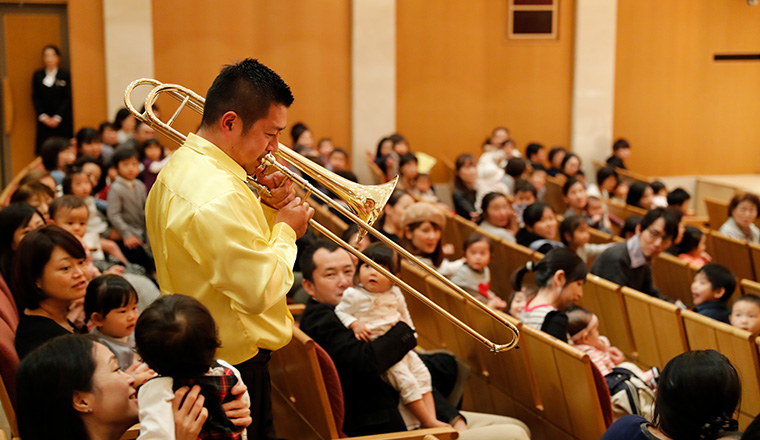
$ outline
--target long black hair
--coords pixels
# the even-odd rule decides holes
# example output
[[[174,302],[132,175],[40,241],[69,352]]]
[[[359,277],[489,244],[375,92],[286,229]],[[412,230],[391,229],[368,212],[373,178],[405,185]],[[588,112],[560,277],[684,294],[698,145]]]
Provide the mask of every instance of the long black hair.
[[[522,267],[513,273],[511,282],[513,290],[518,291],[522,289],[523,280],[526,274],[530,272],[535,272],[536,285],[540,288],[545,287],[549,285],[554,274],[560,270],[564,270],[566,279],[565,285],[581,280],[585,279],[588,272],[587,266],[579,256],[575,253],[566,248],[555,248],[550,251],[538,262],[529,261]]]

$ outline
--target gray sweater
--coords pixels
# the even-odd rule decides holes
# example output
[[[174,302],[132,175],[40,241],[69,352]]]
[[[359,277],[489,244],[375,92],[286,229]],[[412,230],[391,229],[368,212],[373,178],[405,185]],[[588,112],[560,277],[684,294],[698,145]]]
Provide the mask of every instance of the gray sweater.
[[[144,184],[139,180],[136,179],[132,182],[128,182],[119,175],[111,185],[108,194],[108,199],[107,216],[113,228],[125,239],[134,235],[147,244],[145,212],[146,192]]]

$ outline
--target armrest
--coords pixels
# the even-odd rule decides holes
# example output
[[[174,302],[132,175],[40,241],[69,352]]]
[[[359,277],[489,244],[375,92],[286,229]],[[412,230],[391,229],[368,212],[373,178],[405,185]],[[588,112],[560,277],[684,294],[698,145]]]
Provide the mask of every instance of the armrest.
[[[305,309],[305,304],[290,304],[289,303],[288,308],[292,315],[296,316],[299,315],[303,314],[303,313]]]

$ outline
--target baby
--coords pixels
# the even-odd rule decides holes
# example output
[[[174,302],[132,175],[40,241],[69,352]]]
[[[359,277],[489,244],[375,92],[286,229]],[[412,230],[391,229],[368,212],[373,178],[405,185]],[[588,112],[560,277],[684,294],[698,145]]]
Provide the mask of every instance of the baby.
[[[731,325],[750,332],[756,335],[760,332],[760,297],[752,294],[740,296],[734,303],[731,310],[731,314],[729,318]]]
[[[203,405],[208,411],[208,417],[198,438],[229,439],[240,439],[242,435],[238,428],[227,418],[222,404],[234,399],[230,391],[236,383],[242,382],[240,374],[234,367],[222,360],[215,359],[216,350],[220,346],[216,324],[208,309],[194,298],[179,294],[165,295],[153,303],[138,318],[135,330],[135,337],[138,353],[143,359],[159,376],[147,381],[138,391],[138,397],[141,438],[171,439],[175,438],[172,402],[176,390],[185,385],[200,385],[204,398]]]
[[[438,202],[438,199],[432,187],[432,180],[428,174],[418,174],[417,178],[411,191],[412,194],[418,199],[423,201],[432,202]]]
[[[346,289],[335,311],[341,322],[353,331],[357,339],[365,341],[373,340],[386,332],[399,321],[405,321],[411,328],[413,325],[404,298],[398,288],[394,286],[390,280],[372,267],[360,260],[357,270],[359,281],[358,287]],[[410,351],[401,361],[387,370],[384,377],[400,394],[405,405],[420,422],[424,428],[450,426],[437,420],[433,398],[430,372],[414,351]],[[392,273],[399,273],[399,256],[389,247],[380,243],[373,243],[363,252],[367,257],[388,269]]]
[[[472,295],[480,301],[492,308],[499,310],[503,310],[508,306],[506,302],[490,290],[491,279],[489,265],[492,253],[492,243],[489,238],[481,234],[473,233],[465,241],[463,245],[464,253],[463,263],[453,274],[450,278],[451,281]]]

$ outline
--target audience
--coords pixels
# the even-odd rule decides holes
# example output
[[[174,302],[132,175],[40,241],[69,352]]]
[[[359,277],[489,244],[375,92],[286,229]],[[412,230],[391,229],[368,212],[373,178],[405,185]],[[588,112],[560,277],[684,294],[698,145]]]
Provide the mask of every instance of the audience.
[[[627,169],[625,164],[625,160],[630,156],[630,146],[627,140],[620,138],[614,142],[613,147],[613,151],[612,155],[605,161],[608,165],[614,168],[618,168]]]
[[[463,246],[464,257],[461,261],[461,266],[451,275],[450,280],[457,285],[483,303],[494,309],[504,310],[508,304],[491,290],[491,278],[489,266],[493,250],[493,243],[487,236],[477,233],[473,233],[464,241]]]
[[[706,251],[706,241],[707,235],[703,234],[702,230],[696,227],[687,225],[680,242],[677,246],[678,257],[683,260],[692,265],[700,268],[711,261],[711,257]]]
[[[149,139],[141,144],[140,153],[142,160],[141,165],[143,168],[141,179],[145,186],[146,196],[155,182],[158,174],[168,162],[171,156],[166,154],[163,146],[155,139]]]
[[[565,148],[557,146],[552,148],[549,152],[548,159],[550,167],[547,171],[547,175],[554,177],[561,172],[563,163],[567,152]]]
[[[577,176],[581,169],[581,162],[580,157],[573,153],[567,153],[564,157],[561,164],[561,174],[568,178],[575,177]]]
[[[668,208],[668,203],[667,199],[668,193],[665,185],[663,182],[655,180],[650,185],[652,189],[653,193],[651,208],[659,207]]]
[[[719,232],[724,235],[740,240],[744,240],[755,243],[760,243],[760,229],[754,223],[757,219],[760,208],[760,198],[753,194],[747,193],[735,195],[731,201],[728,208],[729,219],[720,227]]]
[[[546,150],[543,145],[536,143],[529,143],[526,148],[526,156],[533,170],[545,170],[545,163],[547,159],[547,155]]]
[[[26,203],[35,207],[43,216],[46,221],[49,219],[49,205],[55,197],[56,194],[46,185],[39,181],[32,181],[17,188],[11,196],[10,203]]]
[[[754,336],[760,333],[760,297],[753,294],[747,294],[741,296],[734,301],[729,318],[730,324],[743,330],[751,332]]]
[[[482,201],[482,212],[479,225],[482,230],[500,239],[515,243],[516,239],[513,232],[517,223],[515,214],[506,196],[497,192],[493,192],[486,195]]]
[[[453,201],[456,214],[468,220],[474,221],[477,217],[478,213],[475,205],[477,193],[475,187],[477,179],[477,160],[470,154],[463,154],[457,157],[455,165],[455,173],[453,197]]]
[[[311,132],[305,124],[301,122],[296,122],[291,128],[291,133],[292,143],[291,145],[295,148],[296,145],[302,145],[308,148],[313,148],[313,137]]]
[[[406,209],[415,203],[414,199],[406,192],[396,189],[391,195],[383,210],[383,215],[377,224],[377,228],[381,233],[395,242],[400,243],[403,230],[402,218]]]
[[[57,185],[60,185],[65,174],[66,167],[74,162],[76,158],[76,148],[69,139],[57,137],[51,137],[43,142],[40,153],[42,164],[45,169],[50,172]]]
[[[570,250],[574,252],[586,263],[591,259],[595,258],[614,244],[613,242],[596,244],[590,243],[590,234],[588,231],[589,226],[587,222],[584,218],[574,215],[569,215],[564,218],[559,227],[559,233],[562,243]]]
[[[653,208],[653,201],[654,193],[652,187],[648,183],[642,182],[635,182],[630,185],[625,201],[627,205],[639,207],[645,210],[649,210]]]
[[[589,196],[594,196],[604,201],[609,200],[618,184],[619,178],[617,173],[613,167],[602,167],[597,171],[596,178],[596,184],[591,184],[587,189]]]
[[[407,208],[404,212],[402,218],[403,236],[400,244],[407,250],[426,264],[432,267],[445,276],[449,276],[455,267],[445,257],[453,253],[453,245],[449,244],[444,246],[441,239],[446,220],[444,215],[438,207],[432,204],[424,202],[418,202]]]
[[[2,277],[2,283],[7,287],[11,285],[14,271],[14,261],[16,253],[21,242],[27,234],[45,225],[45,221],[41,214],[31,205],[24,203],[13,203],[0,210],[0,274]],[[14,288],[12,291],[12,300],[14,301],[19,313],[23,313],[24,308],[17,292]]]
[[[125,142],[133,137],[136,126],[137,120],[125,107],[118,110],[113,123],[113,128],[117,131],[116,144],[111,146],[115,147]]]
[[[681,188],[677,188],[667,194],[667,206],[673,208],[681,210],[685,215],[689,215],[689,206],[691,198],[690,194],[685,190]]]
[[[397,188],[409,192],[415,187],[415,183],[418,175],[418,161],[416,157],[413,153],[407,153],[400,156],[399,163],[399,167],[400,173]]]
[[[549,204],[538,202],[527,207],[523,214],[524,227],[519,230],[516,235],[516,239],[517,243],[530,249],[545,254],[554,248],[563,247],[562,243],[556,241],[558,234],[557,228],[558,224],[555,213]]]
[[[429,174],[418,174],[413,187],[410,192],[417,200],[426,202],[435,203],[439,201],[432,186],[432,180]]]
[[[722,265],[710,263],[702,267],[695,275],[691,287],[693,302],[695,306],[693,310],[700,314],[728,324],[729,320],[730,311],[727,304],[735,289],[737,283],[735,278],[731,271]]]
[[[569,177],[562,188],[564,202],[568,207],[563,217],[567,217],[573,215],[587,219],[590,223],[590,219],[586,211],[588,201],[588,197],[586,189],[582,182],[574,177]]]
[[[517,218],[518,227],[524,227],[523,214],[526,207],[538,201],[538,193],[535,186],[530,181],[522,179],[520,179],[515,183],[514,200],[512,206],[515,213],[515,217]],[[538,173],[545,173],[542,170]]]

